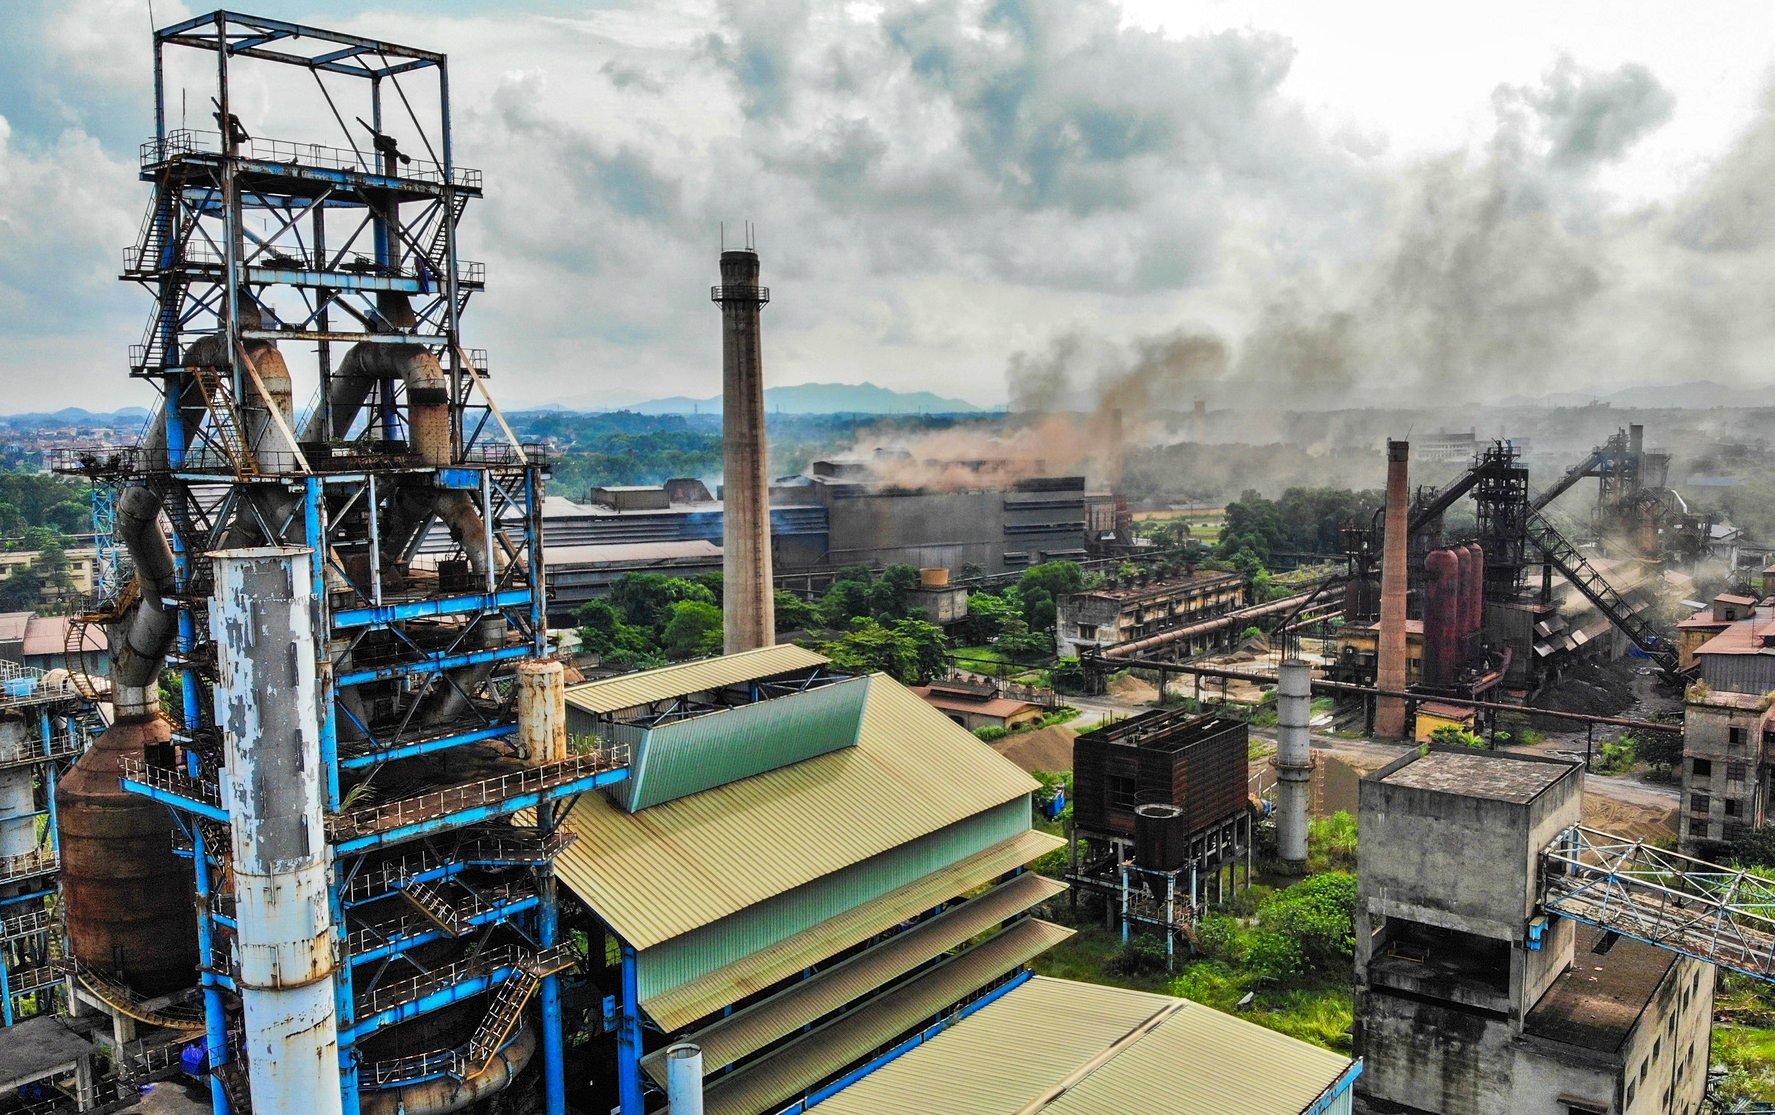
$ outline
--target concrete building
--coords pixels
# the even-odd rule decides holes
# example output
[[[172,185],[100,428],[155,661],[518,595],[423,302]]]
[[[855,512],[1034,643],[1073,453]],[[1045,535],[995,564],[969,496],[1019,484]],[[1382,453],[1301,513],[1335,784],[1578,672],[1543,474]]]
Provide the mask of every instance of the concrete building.
[[[1757,601],[1749,597],[1736,594],[1722,593],[1714,598],[1713,602],[1678,623],[1679,664],[1684,671],[1696,666],[1695,653],[1704,645],[1736,622],[1753,617]]]
[[[67,549],[65,553],[71,593],[84,596],[92,594],[96,560],[96,550],[92,547]],[[8,576],[16,570],[30,566],[41,556],[41,551],[22,551],[0,551],[0,577]],[[61,599],[68,593],[46,586],[41,598],[46,602],[53,602]]]
[[[1684,718],[1683,792],[1680,805],[1679,834],[1681,850],[1704,859],[1717,856],[1745,830],[1765,824],[1772,789],[1775,785],[1775,713],[1759,694],[1712,690],[1700,685],[1690,687]]]
[[[1354,1040],[1366,1070],[1356,1086],[1372,1112],[1448,1115],[1693,1114],[1705,1090],[1713,993],[1711,965],[1540,913],[1537,907],[1540,853],[1579,818],[1583,779],[1581,765],[1526,756],[1433,749],[1410,753],[1364,778],[1360,787],[1359,895],[1356,919]]]
[[[42,616],[34,612],[0,613],[0,659],[43,671],[62,669],[81,670],[95,676],[108,676],[110,663],[106,629],[98,626],[89,626],[78,632],[70,656],[70,616]]]
[[[1200,571],[1176,578],[1157,580],[1142,576],[1123,583],[1111,582],[1100,588],[1061,596],[1057,601],[1056,641],[1060,655],[1076,656],[1087,651],[1106,651],[1113,647],[1226,614],[1249,603],[1249,585],[1241,573]],[[1204,650],[1230,637],[1237,638],[1237,630],[1205,634],[1190,645],[1189,654]]]
[[[956,681],[943,681],[927,686],[914,687],[912,691],[952,721],[970,731],[991,727],[1011,729],[1040,720],[1045,713],[1043,706],[1033,702],[999,696],[998,689],[990,685],[977,685]]]
[[[1723,630],[1694,649],[1692,658],[1699,668],[1700,678],[1712,690],[1762,695],[1775,688],[1775,608],[1756,607],[1749,612],[1748,617],[1728,623]]]

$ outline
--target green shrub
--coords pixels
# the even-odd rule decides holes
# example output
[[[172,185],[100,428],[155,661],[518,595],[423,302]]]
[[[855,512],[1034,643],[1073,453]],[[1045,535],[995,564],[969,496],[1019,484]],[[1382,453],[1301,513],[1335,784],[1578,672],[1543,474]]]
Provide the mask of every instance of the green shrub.
[[[1261,949],[1272,949],[1277,964],[1283,954],[1282,945],[1260,944],[1259,939],[1271,933],[1285,940],[1298,954],[1298,965],[1286,971],[1329,971],[1353,957],[1353,918],[1357,894],[1357,878],[1352,874],[1336,872],[1314,876],[1269,898],[1258,912],[1260,931],[1252,936],[1251,962],[1254,966],[1267,967],[1259,960]]]
[[[1431,743],[1448,746],[1458,746],[1479,749],[1487,747],[1485,739],[1478,734],[1451,724],[1436,728],[1428,735]]]
[[[1338,811],[1332,817],[1313,820],[1309,823],[1309,855],[1308,868],[1310,872],[1331,871],[1354,871],[1357,863],[1358,827],[1356,818],[1345,811]]]
[[[1119,948],[1107,965],[1110,970],[1123,975],[1134,976],[1163,971],[1167,963],[1167,953],[1164,940],[1147,934],[1133,937]]]
[[[1626,773],[1636,765],[1638,760],[1637,741],[1630,735],[1624,734],[1615,741],[1605,742],[1602,746],[1600,755],[1593,763],[1593,769],[1601,773],[1610,774]]]
[[[1236,966],[1244,963],[1249,947],[1249,933],[1234,917],[1223,914],[1211,914],[1204,917],[1196,927],[1197,946],[1204,956]]]
[[[993,742],[1011,734],[1011,730],[1001,726],[985,726],[974,730],[976,737],[985,742]]]

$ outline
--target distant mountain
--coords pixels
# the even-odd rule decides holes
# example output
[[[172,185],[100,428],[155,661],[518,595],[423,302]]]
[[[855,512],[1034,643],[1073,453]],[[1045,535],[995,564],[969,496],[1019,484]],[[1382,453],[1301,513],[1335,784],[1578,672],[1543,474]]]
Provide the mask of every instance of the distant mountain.
[[[928,391],[900,392],[866,382],[861,384],[815,383],[767,388],[765,392],[766,409],[772,413],[797,414],[859,413],[864,414],[977,413],[987,409],[960,399],[939,396]],[[624,406],[597,408],[601,410],[622,410],[643,414],[717,414],[721,408],[720,395],[700,399],[681,396],[655,399]]]
[[[1676,384],[1633,385],[1608,393],[1559,392],[1539,397],[1513,395],[1491,402],[1492,407],[1579,407],[1597,403],[1631,409],[1701,409],[1775,406],[1775,387],[1737,388],[1707,379]]]
[[[74,426],[87,427],[128,427],[141,425],[150,415],[149,411],[140,407],[128,407],[112,412],[91,412],[75,406],[52,412],[33,412],[0,416],[0,424],[16,429],[36,429]]]

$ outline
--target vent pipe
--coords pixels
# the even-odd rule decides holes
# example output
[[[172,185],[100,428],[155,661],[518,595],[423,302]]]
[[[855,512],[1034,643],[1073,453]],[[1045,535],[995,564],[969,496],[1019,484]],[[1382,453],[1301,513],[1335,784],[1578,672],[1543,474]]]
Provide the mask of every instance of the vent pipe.
[[[328,895],[314,617],[312,550],[299,547],[264,547],[213,552],[215,586],[210,615],[217,660],[215,711],[226,757],[223,794],[229,811],[237,917],[238,986],[243,1006],[245,1047],[252,1108],[261,1115],[340,1115],[339,1057],[335,1008],[333,932]]]
[[[1376,684],[1379,689],[1400,693],[1406,686],[1409,513],[1409,442],[1388,440],[1387,447],[1388,469],[1382,563],[1381,601]],[[1376,707],[1375,734],[1384,738],[1402,738],[1405,733],[1405,702],[1399,697],[1378,697]]]
[[[712,292],[723,313],[724,579],[724,651],[729,654],[775,644],[774,599],[769,510],[767,435],[761,355],[761,308],[769,299],[768,289],[759,286],[760,262],[755,250],[723,251],[720,257],[721,284]]]
[[[666,1051],[668,1115],[703,1115],[703,1054],[699,1045],[687,1041],[669,1046]]]
[[[1310,728],[1311,705],[1310,686],[1311,669],[1303,659],[1289,659],[1280,664],[1278,684],[1278,751],[1276,760],[1277,778],[1277,840],[1279,858],[1290,868],[1303,868],[1308,857],[1308,815],[1311,771]]]

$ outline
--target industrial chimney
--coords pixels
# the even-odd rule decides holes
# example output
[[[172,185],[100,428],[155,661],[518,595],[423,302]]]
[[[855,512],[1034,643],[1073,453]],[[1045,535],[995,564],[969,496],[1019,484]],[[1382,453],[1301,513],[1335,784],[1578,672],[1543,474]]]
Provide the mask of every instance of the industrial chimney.
[[[761,307],[769,300],[769,289],[759,286],[760,263],[755,250],[723,251],[720,258],[721,283],[711,294],[723,312],[724,550],[724,651],[729,654],[774,644],[774,605],[767,464],[767,438],[761,356]]]
[[[1312,768],[1310,733],[1311,699],[1311,667],[1302,659],[1290,659],[1280,663],[1278,691],[1279,746],[1275,763],[1278,779],[1276,821],[1278,854],[1284,863],[1294,869],[1304,868],[1308,855],[1310,781]]]
[[[1383,547],[1380,622],[1376,684],[1381,691],[1401,692],[1406,688],[1409,503],[1409,442],[1387,441],[1388,472]],[[1379,697],[1376,704],[1375,734],[1384,738],[1402,738],[1405,732],[1405,703],[1400,697]]]

